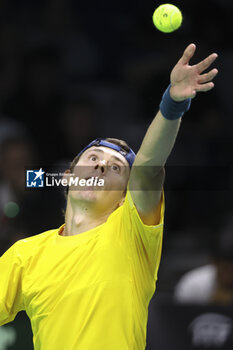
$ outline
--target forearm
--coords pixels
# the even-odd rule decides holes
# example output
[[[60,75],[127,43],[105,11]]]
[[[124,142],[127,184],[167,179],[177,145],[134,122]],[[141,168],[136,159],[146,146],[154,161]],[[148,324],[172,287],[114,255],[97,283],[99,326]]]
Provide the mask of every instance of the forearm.
[[[214,85],[211,80],[217,75],[217,69],[213,69],[207,73],[201,74],[204,71],[212,64],[218,55],[214,53],[210,55],[204,60],[193,66],[189,66],[189,61],[192,57],[196,48],[194,44],[190,44],[185,50],[182,56],[173,69],[170,76],[171,88],[166,90],[160,105],[160,110],[151,124],[145,136],[140,149],[135,160],[135,165],[149,165],[161,167],[165,165],[167,159],[174,145],[181,121],[182,114],[189,109],[191,98],[194,98],[197,92],[202,91],[208,91],[212,89]],[[159,112],[162,111],[163,115]]]
[[[213,69],[206,73],[202,74],[214,61],[217,57],[217,54],[213,53],[197,64],[192,66],[188,63],[193,56],[196,48],[195,44],[190,44],[185,50],[182,56],[173,69],[170,76],[171,87],[165,91],[160,104],[160,109],[147,131],[140,148],[137,154],[130,174],[129,185],[133,200],[144,223],[149,224],[155,224],[157,221],[154,214],[154,220],[152,213],[157,212],[159,206],[164,178],[164,166],[173,147],[178,133],[181,122],[181,118],[185,112],[189,110],[191,99],[195,97],[196,93],[200,91],[208,91],[212,89],[214,85],[211,80],[217,75],[217,69]]]
[[[181,118],[174,120],[169,120],[165,119],[160,111],[159,111],[149,127],[146,133],[140,148],[137,154],[134,165],[157,166],[158,169],[165,165],[167,159],[173,148],[179,129],[181,122]]]

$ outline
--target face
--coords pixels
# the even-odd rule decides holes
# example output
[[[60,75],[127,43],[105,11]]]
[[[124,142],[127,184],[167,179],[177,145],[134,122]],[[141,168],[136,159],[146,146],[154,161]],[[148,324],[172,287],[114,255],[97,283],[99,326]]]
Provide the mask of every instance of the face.
[[[92,186],[78,187],[71,186],[69,190],[69,194],[73,200],[81,200],[98,205],[98,207],[103,209],[112,208],[113,210],[119,206],[124,198],[127,185],[129,179],[130,169],[128,162],[120,153],[112,149],[103,146],[99,147],[93,146],[85,151],[81,156],[73,171],[75,177],[86,180],[91,177],[100,179],[104,182],[104,186]]]

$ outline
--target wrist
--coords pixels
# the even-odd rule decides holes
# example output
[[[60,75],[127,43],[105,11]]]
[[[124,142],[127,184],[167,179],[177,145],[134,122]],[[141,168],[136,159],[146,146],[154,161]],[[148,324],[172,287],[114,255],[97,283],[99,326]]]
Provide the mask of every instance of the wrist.
[[[159,107],[162,114],[165,119],[172,120],[178,119],[182,117],[185,112],[189,110],[191,103],[191,99],[189,98],[182,101],[176,101],[170,97],[170,91],[171,85],[169,85],[162,97],[162,99]]]

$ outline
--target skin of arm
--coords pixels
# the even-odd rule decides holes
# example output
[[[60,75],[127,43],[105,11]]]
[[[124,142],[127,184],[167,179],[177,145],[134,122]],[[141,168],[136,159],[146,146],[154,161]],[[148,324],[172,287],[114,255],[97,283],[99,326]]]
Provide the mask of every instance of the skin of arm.
[[[140,148],[136,156],[131,172],[129,180],[129,188],[135,205],[144,224],[151,225],[155,225],[159,223],[160,217],[161,195],[165,175],[164,166],[168,157],[172,150],[178,133],[181,122],[181,118],[174,120],[169,120],[165,119],[159,110],[146,133]],[[217,56],[216,52],[210,55],[202,61],[195,65],[189,65],[190,60],[194,54],[196,47],[194,44],[190,44],[185,50],[182,56],[173,69],[170,76],[171,85],[170,92],[170,96],[174,101],[179,102],[189,98],[194,98],[197,92],[211,90],[214,86],[213,79],[218,72],[215,68],[206,73],[202,74],[215,60]],[[145,188],[151,189],[153,190],[145,190]]]

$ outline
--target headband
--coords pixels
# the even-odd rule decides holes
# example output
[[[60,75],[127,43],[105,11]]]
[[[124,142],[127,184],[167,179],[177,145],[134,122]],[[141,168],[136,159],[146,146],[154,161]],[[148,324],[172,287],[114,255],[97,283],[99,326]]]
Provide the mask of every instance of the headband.
[[[79,152],[78,156],[81,156],[82,153],[89,148],[93,146],[102,146],[110,148],[117,151],[122,155],[123,155],[129,164],[130,168],[132,167],[135,157],[136,156],[132,149],[130,148],[128,152],[121,147],[106,140],[101,138],[97,138],[86,146],[81,152]]]

